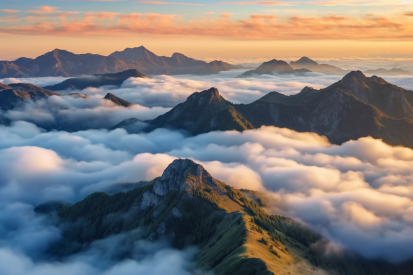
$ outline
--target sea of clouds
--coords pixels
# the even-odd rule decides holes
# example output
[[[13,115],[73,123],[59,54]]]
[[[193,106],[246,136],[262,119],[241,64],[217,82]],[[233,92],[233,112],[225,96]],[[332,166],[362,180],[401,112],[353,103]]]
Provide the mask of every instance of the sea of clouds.
[[[167,111],[176,104],[183,101],[193,92],[216,86],[225,98],[233,102],[248,103],[274,90],[289,94],[298,93],[305,85],[321,88],[338,80],[335,76],[286,77],[265,76],[247,79],[235,79],[231,73],[206,77],[179,77],[161,76],[149,79],[129,79],[119,88],[109,87],[77,91],[91,95],[90,99],[63,97],[52,97],[46,100],[31,102],[3,114],[13,121],[10,126],[0,126],[0,257],[5,264],[0,265],[0,274],[128,274],[151,267],[151,274],[187,274],[193,272],[191,262],[196,250],[176,251],[163,242],[150,244],[138,242],[132,248],[139,250],[153,248],[132,259],[120,262],[98,261],[102,256],[95,245],[85,252],[58,263],[45,258],[43,252],[49,244],[60,238],[60,231],[46,219],[34,213],[34,206],[53,200],[60,200],[73,203],[96,191],[104,190],[116,183],[126,184],[156,178],[175,158],[189,158],[201,164],[216,178],[236,187],[260,191],[271,197],[269,211],[298,219],[332,241],[337,246],[351,250],[371,258],[399,261],[413,258],[413,149],[392,147],[372,138],[364,138],[339,145],[331,145],[326,138],[313,133],[301,133],[275,127],[266,127],[241,133],[235,131],[213,132],[192,137],[183,132],[170,129],[158,129],[148,133],[131,134],[123,129],[107,130],[129,116],[147,120]],[[131,108],[118,107],[100,99],[109,91],[138,105]],[[47,131],[35,124],[46,122],[77,124],[75,131]],[[412,83],[410,78],[394,78],[392,82],[405,83],[406,87]],[[34,79],[47,85],[56,80]],[[113,238],[109,243],[116,245]]]

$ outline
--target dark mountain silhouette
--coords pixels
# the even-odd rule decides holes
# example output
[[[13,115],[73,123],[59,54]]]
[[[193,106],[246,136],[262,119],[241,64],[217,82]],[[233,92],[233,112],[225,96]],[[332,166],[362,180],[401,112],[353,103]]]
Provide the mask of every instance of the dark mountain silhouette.
[[[242,68],[241,66],[236,66],[226,63],[225,66],[218,67],[204,61],[193,59],[179,53],[175,53],[171,57],[157,56],[142,46],[135,48],[128,48],[123,51],[115,52],[108,56],[104,56],[95,54],[76,54],[63,50],[56,49],[34,59],[28,58],[20,58],[14,61],[0,61],[0,77],[29,77],[52,76],[63,76],[68,77],[75,76],[99,74],[115,73],[131,69],[138,70],[145,74],[203,74],[216,73],[222,70],[228,70]],[[212,65],[216,70],[211,70]]]
[[[287,62],[280,60],[273,59],[273,60],[266,62],[262,64],[256,69],[248,71],[240,75],[239,77],[249,77],[254,75],[271,74],[291,74],[302,75],[311,71],[304,69],[294,70]]]
[[[68,79],[60,83],[53,85],[44,87],[52,91],[71,90],[81,90],[90,87],[99,87],[107,85],[112,85],[119,86],[126,80],[131,77],[137,78],[138,77],[143,78],[147,76],[134,69],[130,69],[122,72],[110,74],[101,74],[89,76],[80,77]]]
[[[191,95],[185,102],[178,105],[170,111],[147,123],[155,127],[169,127],[188,130],[193,135],[219,130],[241,130],[257,128],[266,125],[288,128],[300,132],[313,132],[326,136],[333,144],[340,144],[347,141],[369,136],[380,139],[391,145],[400,145],[413,148],[413,92],[391,84],[377,76],[367,77],[359,70],[348,74],[340,81],[324,89],[318,90],[306,86],[299,94],[287,96],[277,92],[271,92],[260,99],[250,104],[233,104],[227,101],[221,96],[216,88]]]
[[[172,162],[165,170],[161,176],[151,181],[132,185],[135,189],[110,195],[103,193],[93,193],[78,203],[68,204],[55,202],[41,205],[35,208],[36,213],[49,216],[62,231],[62,239],[56,241],[47,249],[51,257],[63,258],[87,249],[93,241],[117,236],[122,239],[122,251],[120,259],[133,257],[133,245],[128,245],[140,240],[154,241],[167,238],[174,248],[181,249],[196,246],[198,250],[194,260],[196,270],[211,271],[215,274],[263,275],[278,274],[298,274],[305,275],[318,274],[323,268],[328,274],[349,275],[360,275],[411,274],[412,262],[395,265],[380,261],[368,260],[346,251],[338,253],[324,253],[329,241],[293,219],[279,215],[270,215],[251,199],[260,200],[259,193],[251,193],[233,188],[212,177],[204,167],[187,159],[180,159]]]
[[[324,73],[322,74],[332,75],[339,74],[343,75],[346,71],[340,68],[336,67],[332,65],[324,64],[320,64],[311,59],[307,57],[303,57],[296,61],[291,61],[290,64],[293,69],[307,69],[313,72]]]
[[[107,93],[104,99],[109,100],[116,104],[117,105],[125,107],[129,107],[133,105],[135,105],[134,104],[120,98],[111,93]]]
[[[413,73],[409,71],[403,69],[397,68],[388,69],[382,68],[377,68],[379,69],[372,70],[368,70],[363,73],[370,74],[379,75],[390,76],[409,75],[409,76],[413,75]]]

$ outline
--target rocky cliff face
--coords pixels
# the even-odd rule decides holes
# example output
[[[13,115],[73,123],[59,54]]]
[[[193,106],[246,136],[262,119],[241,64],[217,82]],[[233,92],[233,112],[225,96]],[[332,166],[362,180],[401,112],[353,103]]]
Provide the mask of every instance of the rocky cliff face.
[[[201,165],[197,164],[190,160],[186,159],[179,159],[174,161],[166,168],[161,177],[156,179],[152,189],[145,192],[143,198],[141,205],[141,209],[145,209],[151,206],[157,205],[165,196],[171,192],[181,193],[186,190],[190,190],[202,185],[208,186],[216,192],[221,193],[221,189],[211,176]],[[179,213],[179,211],[176,207],[175,213]]]

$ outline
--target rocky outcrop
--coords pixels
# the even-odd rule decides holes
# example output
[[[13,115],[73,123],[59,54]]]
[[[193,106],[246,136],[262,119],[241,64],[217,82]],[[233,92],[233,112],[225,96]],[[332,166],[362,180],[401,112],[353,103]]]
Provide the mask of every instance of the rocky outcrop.
[[[105,97],[103,98],[106,100],[108,100],[119,106],[128,107],[130,107],[134,105],[134,104],[127,101],[123,99],[118,97],[111,93],[107,93]]]
[[[192,189],[198,185],[204,184],[211,187],[211,189],[220,192],[220,188],[209,173],[200,165],[195,163],[191,160],[187,159],[177,159],[172,162],[164,171],[161,177],[156,179],[152,189],[147,191],[144,193],[141,205],[141,209],[145,209],[151,206],[157,205],[168,193],[172,192],[181,193],[186,190]],[[174,216],[179,216],[179,209],[175,207]]]

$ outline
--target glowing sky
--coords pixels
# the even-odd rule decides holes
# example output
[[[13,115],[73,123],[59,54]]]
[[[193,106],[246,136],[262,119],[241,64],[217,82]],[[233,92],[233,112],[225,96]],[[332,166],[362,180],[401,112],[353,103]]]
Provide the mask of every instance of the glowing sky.
[[[102,0],[1,0],[0,23],[0,59],[11,59],[22,56],[33,57],[56,48],[61,48],[78,53],[92,52],[102,54],[109,54],[116,50],[143,45],[160,55],[168,55],[178,51],[197,58],[281,57],[306,55],[314,57],[333,57],[352,56],[413,57],[413,0],[350,0],[242,1],[225,0],[219,1],[192,0],[162,1]]]

